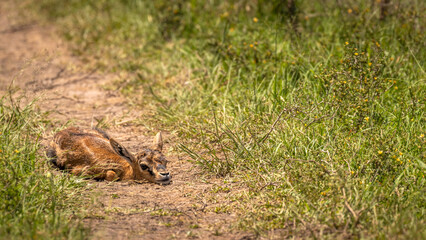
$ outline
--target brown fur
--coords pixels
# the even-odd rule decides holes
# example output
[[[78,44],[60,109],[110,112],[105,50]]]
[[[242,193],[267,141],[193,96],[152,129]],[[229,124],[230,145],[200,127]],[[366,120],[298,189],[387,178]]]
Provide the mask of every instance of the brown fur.
[[[50,144],[50,148],[47,153],[53,164],[59,168],[69,171],[73,174],[78,175],[83,175],[97,179],[110,181],[117,180],[146,180],[161,184],[169,184],[171,178],[166,167],[167,161],[161,151],[163,144],[161,133],[157,134],[154,143],[154,149],[146,149],[133,156],[126,148],[116,141],[103,131],[98,129],[93,129],[89,130],[72,127],[61,131],[56,134]]]

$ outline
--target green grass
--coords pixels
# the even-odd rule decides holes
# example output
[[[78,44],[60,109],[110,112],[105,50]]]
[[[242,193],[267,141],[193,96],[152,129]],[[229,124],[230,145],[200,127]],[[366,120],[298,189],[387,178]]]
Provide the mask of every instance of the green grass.
[[[0,239],[82,239],[86,237],[86,232],[79,222],[79,205],[81,189],[83,185],[68,175],[54,175],[47,168],[46,160],[40,144],[40,139],[46,125],[45,118],[35,110],[35,102],[24,104],[21,97],[8,93],[0,98],[0,217]]]
[[[71,1],[43,0],[32,5],[51,21],[55,21],[71,44],[74,51],[90,64],[123,76],[117,87],[129,98],[129,102],[137,107],[153,110],[153,114],[141,120],[141,124],[151,128],[163,128],[172,131],[180,142],[179,149],[187,154],[208,173],[231,178],[246,185],[249,193],[233,196],[233,209],[217,209],[217,211],[235,211],[241,216],[237,227],[261,234],[266,230],[280,228],[289,236],[331,238],[391,238],[420,239],[425,237],[425,128],[425,53],[424,48],[425,4],[421,1],[393,1],[384,12],[377,1],[296,1],[294,8],[287,8],[285,1],[217,1],[96,1],[75,0]]]

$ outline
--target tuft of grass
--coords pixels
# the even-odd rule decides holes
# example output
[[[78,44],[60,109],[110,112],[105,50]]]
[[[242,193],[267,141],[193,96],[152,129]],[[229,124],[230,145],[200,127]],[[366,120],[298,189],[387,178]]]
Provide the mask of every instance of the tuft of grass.
[[[125,76],[117,85],[134,106],[151,109],[154,113],[139,122],[151,128],[164,128],[172,131],[181,143],[178,148],[208,173],[232,178],[246,185],[248,192],[236,196],[232,209],[216,208],[218,212],[236,211],[240,217],[237,227],[261,234],[270,229],[281,229],[286,237],[341,238],[425,238],[425,208],[425,137],[425,78],[424,63],[426,59],[424,48],[425,4],[421,1],[374,1],[285,1],[209,1],[96,1],[73,0],[66,3],[56,0],[42,0],[35,5],[42,13],[62,27],[74,50],[90,63],[109,71],[118,72]]]
[[[50,239],[54,238],[79,239],[84,239],[87,235],[79,220],[79,209],[80,193],[83,185],[75,179],[67,175],[55,175],[47,171],[45,158],[41,152],[40,138],[45,130],[42,116],[34,110],[35,101],[25,104],[15,94],[9,93],[0,97],[0,216],[0,239]]]

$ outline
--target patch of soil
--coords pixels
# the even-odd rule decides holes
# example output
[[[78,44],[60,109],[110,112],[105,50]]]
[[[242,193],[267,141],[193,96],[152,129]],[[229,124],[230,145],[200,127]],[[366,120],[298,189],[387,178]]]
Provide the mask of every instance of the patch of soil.
[[[19,23],[19,17],[9,1],[1,2],[0,10],[0,97],[4,94],[12,82],[23,90],[28,98],[40,97],[39,105],[42,111],[50,111],[49,120],[63,126],[70,121],[75,125],[89,128],[102,120],[112,124],[108,132],[133,152],[144,146],[149,146],[153,138],[153,133],[141,126],[134,123],[135,119],[144,114],[143,110],[130,108],[126,103],[126,99],[116,90],[104,90],[103,86],[112,82],[117,77],[111,74],[107,75],[92,71],[83,70],[84,64],[70,54],[65,44],[56,36],[53,28],[35,23]],[[223,180],[204,176],[186,159],[173,156],[167,150],[176,143],[168,142],[166,132],[166,153],[170,161],[168,167],[173,177],[173,184],[163,186],[149,183],[139,184],[128,182],[99,182],[89,181],[88,197],[95,196],[94,207],[89,209],[84,223],[91,229],[92,237],[98,239],[166,239],[172,238],[181,239],[193,238],[222,239],[253,239],[253,234],[236,231],[231,228],[237,216],[221,210],[233,204],[231,196],[236,192],[215,192],[216,187],[223,185]],[[45,136],[45,143],[53,136],[51,132]],[[229,189],[244,189],[237,186]]]

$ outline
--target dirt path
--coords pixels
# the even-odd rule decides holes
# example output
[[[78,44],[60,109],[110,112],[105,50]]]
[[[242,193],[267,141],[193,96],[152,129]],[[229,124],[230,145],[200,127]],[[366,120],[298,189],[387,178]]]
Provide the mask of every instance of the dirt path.
[[[0,3],[0,97],[14,78],[14,85],[20,87],[30,99],[36,96],[41,96],[39,103],[41,110],[50,112],[49,119],[57,125],[62,125],[70,121],[76,126],[89,127],[101,120],[110,125],[108,132],[134,152],[144,146],[149,146],[155,133],[133,123],[144,112],[127,107],[125,98],[117,91],[107,90],[103,87],[115,79],[115,75],[103,75],[94,71],[82,71],[83,63],[71,55],[52,27],[42,26],[36,23],[19,22],[16,14],[6,3]],[[122,182],[107,183],[90,181],[88,196],[94,196],[95,207],[88,209],[85,224],[91,228],[92,238],[109,239],[183,239],[192,238],[215,239],[251,239],[253,235],[230,230],[231,223],[235,222],[236,216],[229,213],[215,213],[232,203],[231,196],[236,193],[227,191],[217,191],[218,186],[223,186],[223,180],[204,177],[185,159],[181,159],[166,151],[176,143],[168,142],[166,137],[165,149],[170,162],[168,167],[173,175],[173,184],[166,186],[151,184],[138,184]],[[51,133],[46,133],[45,142],[51,137]]]

